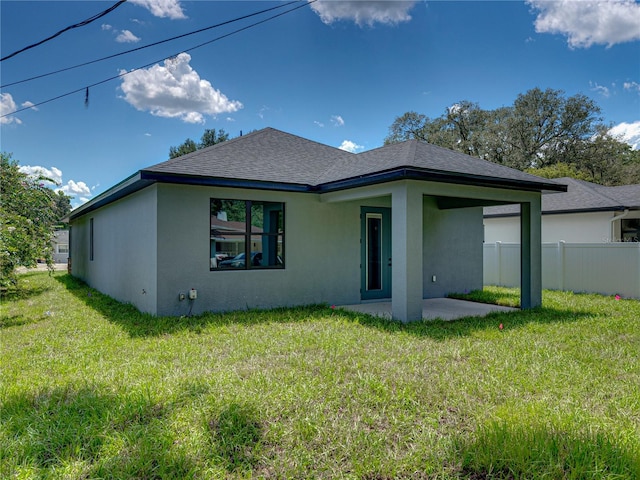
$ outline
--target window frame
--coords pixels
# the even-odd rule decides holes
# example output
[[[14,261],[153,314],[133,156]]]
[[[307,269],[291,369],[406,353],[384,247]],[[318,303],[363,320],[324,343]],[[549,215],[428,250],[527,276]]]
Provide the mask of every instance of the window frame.
[[[209,219],[210,233],[210,271],[233,271],[284,270],[286,267],[285,256],[285,202],[265,200],[250,200],[234,198],[230,198],[210,197]],[[244,219],[244,231],[229,233],[227,235],[232,238],[236,237],[241,238],[244,244],[244,251],[238,251],[238,255],[243,253],[245,257],[244,266],[240,267],[222,268],[218,266],[214,267],[212,260],[216,252],[212,251],[211,242],[214,242],[214,230],[216,230],[211,224],[211,220],[214,215],[214,201],[235,202],[240,202],[244,203],[245,218]],[[278,206],[274,211],[280,213],[279,221],[276,224],[275,232],[256,232],[252,230],[254,226],[252,221],[253,207],[256,205],[266,205],[264,204]],[[272,265],[253,265],[251,261],[246,261],[252,257],[253,248],[252,245],[252,240],[256,235],[261,237],[262,250],[265,247],[264,242],[265,237],[275,239],[275,254],[280,261]],[[279,256],[278,253],[278,240],[282,241],[280,246],[281,252]]]

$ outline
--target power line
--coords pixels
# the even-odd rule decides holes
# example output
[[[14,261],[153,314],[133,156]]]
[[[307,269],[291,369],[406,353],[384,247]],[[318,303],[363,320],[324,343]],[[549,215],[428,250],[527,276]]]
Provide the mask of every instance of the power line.
[[[249,29],[277,18],[309,5],[318,0],[309,0],[309,1],[288,10],[251,24],[197,45],[144,65],[94,83],[43,101],[28,106],[0,116],[1,118],[34,108],[74,94],[80,92],[85,92],[85,104],[88,100],[88,93],[89,89],[119,78],[121,78],[134,72],[148,67],[174,57],[182,53],[191,51]]]
[[[0,59],[1,62],[17,55],[27,50],[31,49],[49,41],[69,30],[85,26],[102,17],[113,11],[128,0],[119,0],[118,2],[107,9],[81,22],[69,26],[46,38],[34,44],[29,45]]]
[[[0,88],[4,88],[24,83],[81,67],[107,60],[130,53],[138,51],[165,43],[216,28],[239,21],[274,10],[286,7],[301,0],[292,0],[290,2],[239,17],[229,20],[207,27],[145,45],[100,58],[50,72],[21,80],[1,85]]]

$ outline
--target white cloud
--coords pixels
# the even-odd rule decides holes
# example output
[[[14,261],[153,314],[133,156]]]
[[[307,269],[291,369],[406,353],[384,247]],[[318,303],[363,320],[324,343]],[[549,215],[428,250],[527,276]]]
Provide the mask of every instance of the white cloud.
[[[140,41],[140,38],[134,35],[131,31],[127,30],[122,30],[118,35],[116,38],[116,42],[123,43],[135,43]]]
[[[359,145],[352,141],[348,140],[344,140],[340,146],[339,149],[354,153],[360,150],[364,150],[364,146]]]
[[[13,112],[17,109],[15,102],[11,94],[7,93],[0,93],[0,124],[9,124],[15,122],[16,124],[20,124],[23,122],[18,118],[9,114]]]
[[[636,91],[640,94],[640,83],[633,81],[631,82],[624,82],[622,87],[626,90]]]
[[[537,32],[566,35],[570,48],[586,48],[595,44],[612,45],[636,40],[640,40],[640,3],[633,0],[606,0],[592,1],[558,0],[554,1],[542,0],[528,0],[529,4],[537,11],[537,17],[534,23]]]
[[[608,87],[600,85],[595,82],[589,82],[591,87],[591,91],[597,92],[598,93],[607,98],[610,96],[610,92]]]
[[[67,195],[75,197],[76,196],[80,196],[84,198],[91,197],[91,190],[84,181],[75,182],[74,180],[69,180],[67,183],[57,190],[61,191]],[[84,202],[87,200],[83,200],[83,204]]]
[[[317,126],[321,128],[324,128],[325,124],[319,121],[314,121],[313,123]]]
[[[187,53],[182,53],[177,56],[164,61],[164,66],[157,64],[147,69],[143,69],[132,72],[124,76],[121,86],[126,101],[140,111],[149,111],[152,115],[167,118],[178,118],[187,123],[204,123],[204,115],[216,116],[221,113],[234,112],[244,107],[241,102],[229,99],[218,90],[214,89],[209,81],[200,78],[199,74],[189,65],[191,58]]]
[[[130,0],[131,3],[141,6],[149,10],[154,16],[162,18],[179,19],[183,19],[187,18],[183,10],[179,0]]]
[[[633,150],[640,150],[640,120],[630,123],[623,122],[615,126],[608,131],[613,136],[618,138],[632,146]]]
[[[310,6],[317,13],[325,24],[330,24],[336,21],[345,20],[353,21],[360,26],[367,25],[372,26],[376,23],[387,24],[393,25],[411,20],[409,12],[416,2],[415,0],[407,1],[388,0],[384,1],[358,0],[319,0]]]
[[[27,101],[26,101],[21,104],[21,106],[24,108],[30,108],[35,111],[38,111],[38,109],[33,102]]]
[[[332,116],[331,117],[331,121],[333,125],[337,127],[344,126],[345,123],[343,119],[340,115],[334,115]]]
[[[55,167],[48,168],[40,166],[35,166],[26,165],[18,167],[20,171],[30,176],[37,177],[42,176],[52,180],[55,184],[60,185],[62,181],[62,171]]]
[[[71,197],[71,205],[75,208],[89,200],[92,196],[91,190],[95,189],[95,186],[90,189],[85,182],[81,181],[68,180],[65,185],[63,182],[63,174],[61,170],[54,166],[50,168],[39,166],[24,165],[19,167],[20,171],[28,175],[35,177],[42,176],[51,179],[58,188],[53,189],[57,192],[60,191],[66,195]],[[46,181],[47,186],[51,187],[54,185]]]
[[[138,43],[141,39],[135,35],[129,30],[119,30],[108,24],[103,24],[100,28],[104,31],[110,31],[115,37],[115,41],[119,43]]]

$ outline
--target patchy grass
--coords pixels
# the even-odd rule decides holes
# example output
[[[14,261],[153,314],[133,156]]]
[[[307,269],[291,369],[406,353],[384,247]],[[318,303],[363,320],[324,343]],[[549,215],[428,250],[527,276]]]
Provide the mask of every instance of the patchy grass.
[[[420,322],[407,325],[318,306],[179,318],[154,318],[111,300],[65,274],[28,273],[20,277],[21,290],[3,298],[0,314],[0,478],[363,478],[475,478],[640,479],[640,301],[545,291],[543,308],[447,322]],[[466,297],[510,305],[519,298],[515,290],[491,288]]]

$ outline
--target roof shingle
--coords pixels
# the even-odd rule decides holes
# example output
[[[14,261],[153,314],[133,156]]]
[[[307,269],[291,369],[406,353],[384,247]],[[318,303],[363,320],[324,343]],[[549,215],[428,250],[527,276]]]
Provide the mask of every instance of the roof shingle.
[[[161,174],[304,185],[315,187],[325,184],[359,178],[403,168],[410,168],[425,172],[437,172],[534,185],[538,188],[545,185],[553,189],[558,186],[555,182],[538,177],[498,164],[415,140],[384,146],[370,151],[354,154],[271,128],[266,128],[247,135],[184,155],[147,168],[141,171]]]
[[[542,196],[542,213],[561,213],[585,211],[635,209],[640,209],[640,184],[620,186],[603,186],[593,183],[566,177],[555,179],[559,183],[567,184],[568,190],[564,193],[557,193]],[[519,214],[519,207],[515,205],[504,205],[506,206],[485,207],[484,212],[485,216],[507,216]]]

